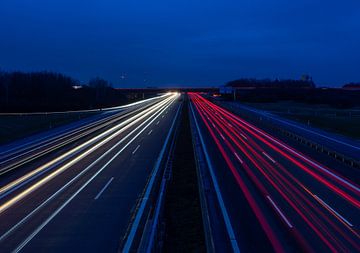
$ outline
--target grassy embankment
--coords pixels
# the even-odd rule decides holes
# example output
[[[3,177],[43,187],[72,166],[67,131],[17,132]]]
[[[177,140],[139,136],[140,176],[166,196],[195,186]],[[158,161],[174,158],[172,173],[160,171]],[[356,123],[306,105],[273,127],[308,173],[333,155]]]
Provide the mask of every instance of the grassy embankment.
[[[247,105],[273,113],[283,117],[303,123],[332,132],[344,135],[356,139],[360,139],[360,108],[344,109],[339,109],[324,105],[313,105],[290,102],[279,102],[275,103],[247,103]]]
[[[8,143],[14,140],[22,138],[44,131],[82,119],[97,114],[98,112],[88,112],[84,113],[75,113],[59,114],[37,115],[12,115],[0,116],[0,144]]]

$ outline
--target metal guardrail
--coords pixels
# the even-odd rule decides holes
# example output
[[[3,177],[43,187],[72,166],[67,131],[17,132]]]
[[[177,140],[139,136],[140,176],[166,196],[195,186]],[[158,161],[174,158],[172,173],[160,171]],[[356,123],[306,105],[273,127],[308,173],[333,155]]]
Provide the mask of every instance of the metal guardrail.
[[[143,228],[140,233],[139,229],[133,233],[133,243],[129,244],[128,239],[124,246],[123,252],[160,252],[163,245],[163,238],[164,230],[163,213],[164,203],[166,192],[166,187],[168,182],[171,178],[172,158],[175,143],[180,121],[179,119],[182,111],[183,104],[181,104],[176,115],[174,127],[170,131],[174,129],[169,137],[171,141],[169,142],[163,147],[165,152],[161,157],[157,166],[163,171],[158,171],[157,175],[154,179],[153,186],[149,195],[147,198],[147,202],[145,209],[147,209],[146,214],[137,222],[142,223],[138,226]],[[141,208],[140,205],[144,198],[144,194],[136,208]]]
[[[190,125],[192,138],[192,142],[194,151],[194,155],[196,164],[196,169],[198,182],[200,200],[202,216],[204,232],[205,236],[206,249],[208,253],[216,252],[212,229],[211,224],[206,195],[209,191],[209,182],[205,180],[205,175],[204,169],[207,167],[204,155],[202,152],[202,150],[199,137],[196,130],[196,126],[194,125],[193,118],[191,111],[189,110]]]
[[[167,187],[168,183],[171,179],[172,175],[172,166],[173,162],[174,152],[179,126],[180,121],[178,120],[175,130],[173,134],[171,143],[168,149],[167,159],[165,163],[158,194],[157,194],[153,215],[149,215],[146,224],[147,229],[145,229],[138,252],[148,252],[146,253],[155,252],[160,252],[162,251],[164,236],[165,225],[163,220],[164,210],[164,205]],[[181,117],[181,114],[178,116]]]
[[[336,151],[335,151],[328,147],[320,144],[288,130],[286,130],[280,127],[275,125],[276,124],[267,124],[267,126],[283,135],[291,138],[297,141],[302,144],[306,145],[311,148],[317,151],[325,154],[353,168],[360,169],[360,161],[354,159]],[[259,116],[255,116],[251,118],[261,124],[266,124],[265,119],[268,119],[264,115]],[[234,112],[237,113],[235,110],[228,105],[221,104],[214,100],[213,102]],[[270,119],[267,120],[270,123]]]
[[[211,235],[212,242],[207,242],[207,246],[211,252],[211,250],[216,251],[217,245],[221,245],[220,247],[221,251],[227,251],[231,251],[236,253],[240,252],[239,247],[228,211],[225,205],[224,201],[219,185],[218,180],[215,174],[214,167],[211,160],[208,152],[198,123],[195,114],[194,109],[190,103],[191,114],[192,112],[193,126],[195,127],[194,132],[199,137],[194,139],[194,140],[198,141],[196,150],[200,152],[196,154],[204,154],[199,156],[201,160],[200,161],[204,163],[200,171],[204,173],[201,175],[208,174],[209,181],[203,180],[204,186],[201,190],[207,190],[203,196],[203,200],[207,199],[208,196],[212,194],[210,192],[213,188],[214,199],[217,204],[213,203],[213,209],[217,209],[221,215],[215,216],[211,215],[212,217],[210,218],[210,213],[211,209],[202,210],[207,217],[205,218],[209,223],[204,226],[211,226],[215,223],[210,221],[218,220],[216,221],[223,220],[223,228],[226,232],[225,233],[221,232],[223,238],[219,239],[219,231],[222,231],[222,229],[218,222],[215,228],[210,230],[210,227],[205,227],[208,239]],[[215,244],[215,239],[218,239],[216,243]],[[224,248],[229,248],[226,250]],[[225,240],[224,235],[226,238]]]
[[[317,150],[315,151],[320,152],[326,154],[331,157],[336,159],[354,168],[360,169],[360,161],[358,161],[352,158],[350,158],[338,152],[332,150],[325,146],[319,144],[313,141],[311,141],[299,135],[293,133],[289,131],[284,130],[280,128],[274,128],[274,129],[282,134],[291,138],[301,143],[306,145],[311,148]]]

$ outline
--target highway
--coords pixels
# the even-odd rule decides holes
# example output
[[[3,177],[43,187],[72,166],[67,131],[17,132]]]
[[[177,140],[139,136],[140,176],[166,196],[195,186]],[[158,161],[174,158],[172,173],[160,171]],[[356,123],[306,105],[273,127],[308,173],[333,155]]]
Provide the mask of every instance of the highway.
[[[116,108],[114,112],[90,122],[52,134],[46,137],[20,144],[7,150],[1,150],[0,159],[0,252],[117,252],[126,247],[130,250],[134,240],[133,234],[141,229],[138,219],[145,215],[143,207],[149,201],[146,193],[152,190],[153,180],[157,175],[159,165],[179,114],[181,104],[178,93],[169,93],[128,107]]]
[[[286,119],[272,113],[258,109],[238,103],[230,102],[224,102],[229,106],[258,116],[271,121],[272,125],[278,126],[285,130],[293,132],[299,135],[311,140],[316,143],[321,143],[323,146],[331,148],[331,149],[348,157],[360,160],[360,145],[359,141],[337,134],[332,133],[297,122],[292,120]]]
[[[345,177],[337,172],[336,163],[334,167],[327,166],[299,151],[293,146],[243,119],[206,99],[197,93],[190,93],[191,103],[191,112],[197,134],[199,135],[202,149],[205,155],[209,177],[217,199],[217,208],[222,217],[222,227],[217,220],[212,222],[212,229],[222,228],[227,236],[231,250],[237,252],[360,252],[359,232],[360,218],[360,191],[358,183],[352,179],[358,177],[359,171],[352,168],[354,177]]]

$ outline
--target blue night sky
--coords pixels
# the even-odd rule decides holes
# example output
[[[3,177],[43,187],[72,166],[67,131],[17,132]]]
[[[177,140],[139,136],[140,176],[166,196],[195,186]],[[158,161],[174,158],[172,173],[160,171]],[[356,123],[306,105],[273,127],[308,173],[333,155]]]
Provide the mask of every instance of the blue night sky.
[[[96,75],[108,80],[118,87],[163,86],[195,86],[218,85],[230,80],[242,77],[271,78],[299,78],[303,74],[310,74],[319,86],[338,86],[349,81],[360,81],[360,0],[293,0],[240,0],[232,1],[196,0],[186,1],[156,0],[150,1],[128,0],[0,0],[0,68],[4,70],[20,70],[27,71],[48,70],[61,72],[85,82]]]

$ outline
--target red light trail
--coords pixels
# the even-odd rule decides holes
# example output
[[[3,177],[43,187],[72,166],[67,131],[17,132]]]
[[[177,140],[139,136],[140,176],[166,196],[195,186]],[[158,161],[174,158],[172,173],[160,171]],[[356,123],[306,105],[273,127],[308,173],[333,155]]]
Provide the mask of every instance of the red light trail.
[[[243,175],[247,177],[256,188],[263,198],[265,202],[304,251],[316,251],[312,245],[311,239],[318,237],[326,248],[333,252],[360,251],[359,236],[356,226],[338,212],[339,208],[336,204],[332,207],[324,201],[324,197],[330,200],[334,199],[343,205],[349,206],[357,212],[360,207],[360,194],[359,187],[354,183],[342,177],[329,168],[315,161],[274,137],[232,113],[212,103],[197,93],[189,93],[192,103],[225,162],[270,242],[276,252],[284,252],[284,248],[276,233],[265,217],[264,211],[259,206],[258,199],[254,198],[255,193],[250,190]],[[343,213],[347,208],[341,208]]]

